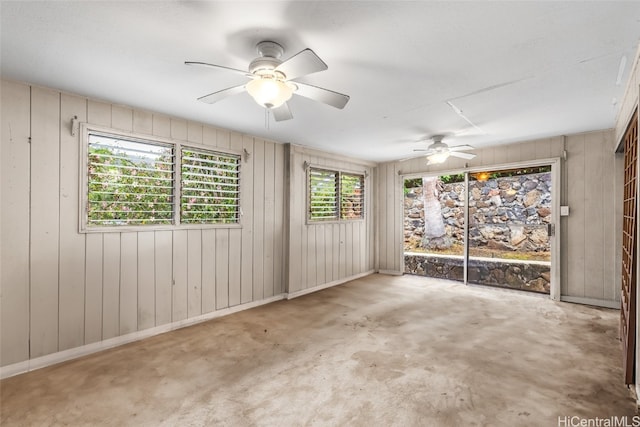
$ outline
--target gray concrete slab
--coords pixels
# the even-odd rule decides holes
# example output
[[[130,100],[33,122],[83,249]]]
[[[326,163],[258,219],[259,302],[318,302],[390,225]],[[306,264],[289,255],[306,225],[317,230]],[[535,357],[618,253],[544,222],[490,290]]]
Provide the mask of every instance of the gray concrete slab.
[[[137,426],[235,426],[254,425],[277,426],[557,426],[559,417],[601,418],[627,416],[630,423],[636,413],[635,404],[622,380],[621,352],[617,334],[618,311],[550,301],[543,298],[493,289],[465,287],[458,283],[412,276],[395,277],[375,275],[289,301],[278,302],[47,368],[3,380],[0,384],[2,426],[72,425]]]

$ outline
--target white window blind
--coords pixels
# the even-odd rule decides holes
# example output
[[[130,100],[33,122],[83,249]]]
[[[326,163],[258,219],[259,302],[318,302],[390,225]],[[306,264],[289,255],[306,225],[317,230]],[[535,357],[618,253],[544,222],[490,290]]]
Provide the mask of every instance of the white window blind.
[[[309,175],[309,219],[318,221],[329,220],[334,220],[338,219],[338,211],[337,207],[338,193],[338,173],[334,171],[312,168],[311,167]]]
[[[181,176],[182,180],[181,197],[181,223],[239,223],[239,216],[240,184],[239,180],[240,156],[188,148],[181,148]]]
[[[87,223],[91,226],[135,225],[148,224],[171,224],[173,220],[174,151],[173,146],[136,141],[131,141],[103,135],[89,134],[88,149],[88,178]]]
[[[310,221],[326,221],[364,219],[364,175],[316,168],[309,168],[308,207],[308,217]]]
[[[340,213],[342,219],[360,219],[364,218],[364,175],[341,173],[340,178]]]

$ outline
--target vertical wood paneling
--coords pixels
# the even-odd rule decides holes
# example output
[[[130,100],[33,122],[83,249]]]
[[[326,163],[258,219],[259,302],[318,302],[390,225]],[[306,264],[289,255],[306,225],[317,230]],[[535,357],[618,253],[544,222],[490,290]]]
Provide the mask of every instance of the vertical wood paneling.
[[[202,269],[202,241],[201,230],[188,230],[187,235],[188,244],[187,257],[187,291],[188,301],[187,314],[189,318],[202,314],[202,297],[201,293]]]
[[[138,285],[137,281],[138,277],[138,252],[137,243],[138,233],[127,232],[121,234],[120,282],[120,333],[121,335],[133,332],[138,329],[137,323],[138,315],[137,309],[138,305]]]
[[[354,235],[353,228],[353,222],[350,221],[345,223],[345,234],[344,239],[345,245],[345,277],[350,277],[353,273],[353,267],[354,251],[355,249],[353,243]]]
[[[243,139],[243,149],[249,153],[249,156],[243,155],[243,162],[241,168],[241,180],[243,183],[243,191],[241,192],[242,222],[242,257],[241,280],[241,302],[245,303],[253,300],[253,222],[254,215],[253,198],[254,193],[252,184],[254,179],[253,170],[254,158],[254,139],[246,136]]]
[[[229,241],[228,248],[229,258],[228,265],[229,299],[228,303],[230,307],[240,304],[241,298],[241,248],[241,229],[229,229]],[[279,257],[280,261],[283,258]]]
[[[388,169],[386,179],[387,177],[386,187],[387,191],[386,216],[387,221],[386,225],[387,229],[386,232],[387,240],[386,257],[385,264],[387,269],[394,270],[396,253],[394,245],[395,241],[395,235],[399,233],[401,228],[396,226],[395,210],[395,199],[396,199],[394,183],[395,179],[394,174],[396,165],[391,164]]]
[[[207,229],[202,231],[202,313],[208,313],[214,311],[216,308],[216,280],[215,276],[216,268],[216,258],[215,254],[216,246],[216,229]]]
[[[229,282],[228,277],[229,255],[229,230],[225,229],[218,229],[216,232],[216,288],[216,308],[219,309],[225,308],[229,306]]]
[[[264,171],[265,167],[264,160],[264,142],[261,140],[256,140],[254,144],[254,156],[253,197],[253,240],[252,244],[253,250],[253,300],[258,300],[263,298],[264,292],[264,261],[265,257],[264,248],[264,218],[265,214],[264,193],[265,186],[264,179]]]
[[[273,262],[274,266],[274,294],[280,294],[284,292],[284,263],[283,261],[285,256],[283,243],[284,239],[284,230],[285,186],[284,171],[285,167],[284,160],[284,150],[282,144],[275,145],[274,172],[274,195],[275,199],[274,208],[274,258]]]
[[[536,142],[535,147],[535,152],[532,157],[528,157],[528,159],[535,159],[533,158],[539,159],[550,158],[552,157],[551,152],[551,139],[544,139]]]
[[[203,125],[195,122],[189,121],[187,124],[187,141],[194,143],[201,144],[203,143]]]
[[[129,132],[133,132],[133,110],[128,107],[117,105],[113,105],[111,110],[112,114],[111,127],[116,129],[123,130]]]
[[[119,335],[120,327],[120,316],[119,312],[120,294],[120,233],[107,233],[103,235],[103,286],[102,329],[102,340],[112,338]]]
[[[305,287],[307,288],[317,286],[317,262],[316,239],[316,233],[317,225],[311,225],[306,227],[305,233],[306,237],[306,274]]]
[[[214,147],[218,146],[217,145],[216,134],[216,129],[209,126],[204,126],[202,132],[203,134],[202,139],[202,143],[209,146]]]
[[[182,119],[170,118],[170,126],[171,138],[178,140],[187,141],[187,121]]]
[[[230,132],[226,130],[221,129],[217,129],[216,132],[216,145],[221,148],[227,149],[230,148]]]
[[[85,269],[85,235],[78,233],[78,209],[80,202],[78,196],[79,158],[78,141],[78,132],[74,137],[70,131],[70,122],[72,117],[77,116],[81,122],[86,122],[87,102],[85,98],[62,94],[60,106],[60,211],[59,275],[60,279],[59,300],[59,349],[64,350],[82,345],[85,340]]]
[[[298,230],[296,230],[294,236],[299,234],[300,238],[299,248],[300,256],[300,265],[295,268],[300,270],[299,277],[299,288],[304,289],[308,288],[308,263],[309,259],[308,254],[308,231],[307,218],[308,188],[307,175],[308,171],[304,169],[304,162],[311,163],[311,158],[307,155],[296,156],[296,161],[292,166],[294,174],[299,175],[298,182],[298,196],[299,202],[297,206],[298,211],[294,214],[301,219],[298,223]]]
[[[380,270],[388,270],[389,268],[387,264],[387,252],[389,247],[389,243],[387,237],[388,222],[389,222],[387,211],[389,192],[387,185],[388,180],[387,178],[388,170],[390,166],[389,164],[384,164],[379,166],[380,176],[379,175],[378,205],[376,209],[379,218],[378,227],[379,245],[378,249],[379,265]]]
[[[133,110],[133,131],[136,133],[149,134],[149,135],[153,133],[153,117],[152,113],[145,111],[137,110]]]
[[[263,288],[263,298],[274,296],[274,270],[275,230],[274,226],[275,218],[275,144],[271,142],[265,142],[264,147],[264,169],[263,173],[264,179],[264,209],[263,248],[264,270],[263,275],[264,279]]]
[[[155,295],[156,291],[155,286],[155,275],[156,271],[155,264],[155,232],[151,231],[138,233],[137,259],[138,263],[137,268],[138,273],[137,292],[138,301],[137,308],[137,330],[143,330],[155,326]]]
[[[187,318],[188,306],[187,298],[188,270],[187,260],[188,246],[187,231],[183,230],[177,230],[173,232],[173,272],[172,295],[172,321],[178,321]]]
[[[172,316],[172,292],[173,258],[172,254],[173,248],[173,233],[170,231],[155,231],[155,249],[154,253],[155,261],[155,325],[162,325],[171,322]]]
[[[31,282],[31,339],[30,343],[31,357],[37,357],[57,351],[59,326],[58,311],[59,285],[59,177],[60,97],[59,93],[45,89],[33,87],[31,93],[31,186],[31,241],[30,260]]]
[[[612,175],[613,169],[605,169],[606,159],[614,156],[610,153],[604,153],[605,146],[602,135],[598,133],[590,133],[585,135],[583,151],[585,152],[584,189],[584,228],[586,248],[584,254],[585,297],[599,299],[604,299],[605,278],[604,273],[605,249],[604,242],[605,238],[604,231],[605,224],[612,215],[606,215],[604,206],[605,192],[604,182],[613,183]],[[587,244],[591,242],[599,244]],[[612,187],[608,185],[608,190]]]
[[[0,91],[2,95],[0,121],[1,125],[0,166],[0,252],[0,331],[0,365],[6,365],[25,360],[29,357],[29,225],[30,137],[30,88],[26,85],[2,81]]]
[[[87,119],[89,123],[97,125],[106,126],[111,126],[111,106],[110,104],[94,100],[88,100],[87,105]]]
[[[567,294],[581,297],[585,296],[585,231],[585,223],[586,215],[584,199],[585,195],[585,139],[584,135],[568,137],[567,146],[570,156],[566,163],[566,170],[570,187],[567,197],[568,203],[571,208],[569,220],[567,224],[567,271],[571,273],[568,275]]]
[[[347,258],[345,241],[346,237],[346,225],[343,223],[338,224],[339,245],[338,276],[341,279],[346,277],[346,258]]]
[[[326,262],[325,259],[326,253],[325,230],[326,225],[322,224],[314,227],[316,244],[317,251],[316,252],[316,284],[320,284],[327,283],[325,267]]]
[[[158,114],[154,114],[152,120],[153,135],[166,138],[171,138],[171,119],[166,116]]]
[[[102,323],[103,300],[103,234],[92,233],[86,236],[85,278],[84,333],[84,343],[88,344],[100,341],[102,337],[103,321]]]
[[[324,226],[324,233],[325,251],[324,255],[325,277],[325,283],[331,282],[337,278],[334,277],[334,273],[333,264],[334,254],[333,225],[329,224]]]

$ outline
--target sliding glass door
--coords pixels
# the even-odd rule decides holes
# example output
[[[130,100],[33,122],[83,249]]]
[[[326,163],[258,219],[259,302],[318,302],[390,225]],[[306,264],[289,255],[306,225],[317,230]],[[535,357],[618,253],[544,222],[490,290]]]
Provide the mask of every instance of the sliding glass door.
[[[551,257],[554,216],[551,166],[535,166],[405,179],[404,220],[404,252],[405,273],[443,279],[462,281],[469,284],[483,285],[549,294],[552,280]]]

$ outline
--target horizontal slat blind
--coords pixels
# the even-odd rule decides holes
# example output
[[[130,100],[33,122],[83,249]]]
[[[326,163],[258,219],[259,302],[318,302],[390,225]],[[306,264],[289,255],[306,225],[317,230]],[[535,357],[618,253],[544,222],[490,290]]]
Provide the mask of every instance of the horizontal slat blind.
[[[181,196],[181,223],[239,223],[240,179],[239,175],[240,163],[240,156],[188,148],[181,148],[181,177],[182,181]]]
[[[360,219],[364,218],[364,175],[341,173],[340,178],[340,210],[342,219]]]
[[[338,189],[338,173],[334,171],[312,168],[311,167],[309,175],[309,218],[312,220],[322,221],[323,220],[334,220],[338,219],[337,201],[338,197],[337,193]]]
[[[173,179],[175,158],[173,148],[167,145],[125,140],[107,136],[90,134],[88,145],[88,192],[87,221],[89,226],[135,225],[146,224],[171,224],[173,220]]]

